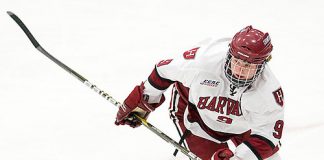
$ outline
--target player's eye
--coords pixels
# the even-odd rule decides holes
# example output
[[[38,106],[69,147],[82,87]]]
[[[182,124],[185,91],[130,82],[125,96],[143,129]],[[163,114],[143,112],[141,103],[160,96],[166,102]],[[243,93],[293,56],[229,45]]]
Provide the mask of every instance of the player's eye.
[[[251,65],[247,63],[243,65],[245,66],[243,67],[249,68]]]

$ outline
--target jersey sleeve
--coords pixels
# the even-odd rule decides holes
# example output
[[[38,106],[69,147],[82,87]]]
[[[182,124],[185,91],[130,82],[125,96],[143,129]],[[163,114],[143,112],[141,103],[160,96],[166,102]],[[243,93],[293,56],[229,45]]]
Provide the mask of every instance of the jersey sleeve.
[[[262,82],[267,82],[271,79],[271,84],[267,83],[268,84],[256,84],[257,86],[255,90],[250,92],[245,95],[245,100],[242,100],[242,105],[245,109],[245,117],[248,121],[250,125],[251,131],[251,136],[245,141],[237,147],[236,151],[236,155],[242,159],[255,160],[253,159],[260,160],[265,159],[271,156],[278,151],[280,145],[280,141],[284,125],[284,101],[283,92],[278,82],[274,79],[269,76],[269,73],[265,73],[265,77],[261,77],[268,79]]]
[[[149,95],[149,103],[157,103],[166,89],[175,82],[181,82],[184,86],[189,87],[195,77],[199,72],[200,68],[199,67],[199,60],[203,53],[203,49],[206,44],[210,43],[211,39],[207,39],[194,46],[190,49],[180,54],[176,57],[172,59],[168,59],[162,60],[156,64],[153,70],[146,81],[144,83],[145,88],[143,93]]]
[[[255,159],[260,160],[265,159],[273,155],[278,149],[280,143],[280,139],[282,135],[282,131],[284,123],[283,118],[283,111],[277,110],[270,113],[267,112],[262,114],[258,113],[249,113],[251,126],[251,136],[236,148],[236,156],[237,156],[244,160],[246,159],[251,160]]]

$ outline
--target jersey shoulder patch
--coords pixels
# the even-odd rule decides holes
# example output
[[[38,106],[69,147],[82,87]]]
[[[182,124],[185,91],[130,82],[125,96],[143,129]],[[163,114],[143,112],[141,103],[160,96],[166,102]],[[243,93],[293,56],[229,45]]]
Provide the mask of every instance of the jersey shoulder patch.
[[[194,48],[184,52],[183,55],[184,59],[191,60],[189,59],[194,59],[198,50],[200,47],[195,47],[197,48]]]
[[[157,64],[157,68],[158,67],[170,64],[171,63],[173,59],[165,59],[167,60],[162,60]]]
[[[278,89],[272,92],[276,102],[278,102],[276,103],[282,107],[283,107],[284,103],[284,95],[282,90],[280,86]]]

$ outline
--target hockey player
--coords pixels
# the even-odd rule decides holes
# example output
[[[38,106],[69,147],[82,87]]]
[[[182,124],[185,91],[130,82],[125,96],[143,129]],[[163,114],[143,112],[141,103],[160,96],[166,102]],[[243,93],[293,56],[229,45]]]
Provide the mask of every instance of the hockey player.
[[[271,58],[271,52],[273,48],[269,34],[248,26],[237,33],[232,39],[208,39],[182,54],[178,58],[163,60],[158,63],[146,81],[135,87],[118,110],[115,124],[120,125],[126,124],[136,128],[140,123],[130,117],[130,113],[136,112],[145,118],[153,111],[163,103],[165,99],[163,93],[169,86],[173,85],[170,107],[170,115],[184,141],[184,146],[204,160],[245,160],[280,159],[278,152],[284,124],[283,118],[284,114],[284,95],[279,83],[271,71],[267,63]],[[236,146],[235,151],[231,152],[226,142],[231,139]]]

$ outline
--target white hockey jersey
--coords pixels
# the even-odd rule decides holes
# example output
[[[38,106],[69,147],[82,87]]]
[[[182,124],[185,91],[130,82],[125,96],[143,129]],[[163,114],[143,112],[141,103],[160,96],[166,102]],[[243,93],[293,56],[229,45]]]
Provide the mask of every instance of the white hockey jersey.
[[[173,59],[164,60],[157,64],[149,79],[144,83],[145,87],[144,94],[149,95],[149,103],[157,103],[164,91],[174,82],[178,82],[189,89],[187,97],[189,105],[184,114],[184,121],[186,128],[190,130],[193,134],[218,143],[226,141],[228,139],[218,139],[213,133],[240,134],[250,130],[251,132],[251,137],[236,148],[235,155],[245,160],[264,159],[270,156],[274,153],[275,148],[279,145],[284,123],[284,100],[282,88],[266,63],[264,70],[252,85],[245,87],[234,87],[226,77],[224,70],[225,60],[228,50],[229,38],[217,39],[211,38],[200,43],[192,49],[185,52],[178,57]]]

